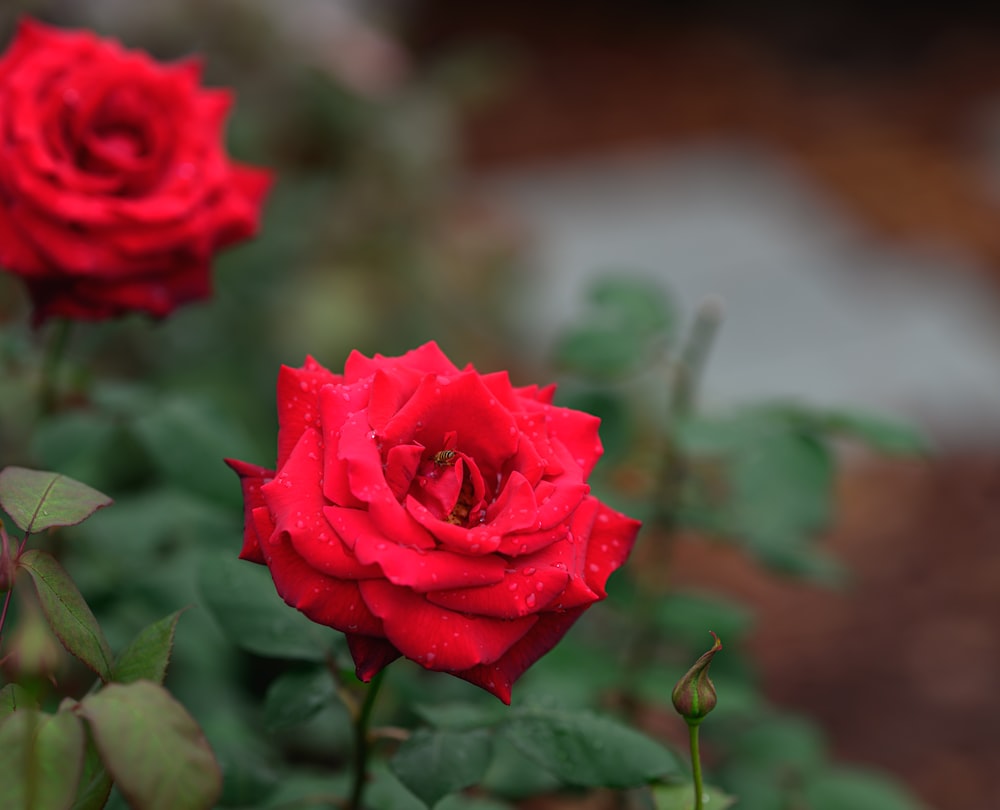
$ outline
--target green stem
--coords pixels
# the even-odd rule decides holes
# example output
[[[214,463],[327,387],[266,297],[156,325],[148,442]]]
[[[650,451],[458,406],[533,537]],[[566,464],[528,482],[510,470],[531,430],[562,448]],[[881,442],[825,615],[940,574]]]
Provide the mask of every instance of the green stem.
[[[58,372],[68,343],[72,322],[66,319],[55,321],[52,335],[47,348],[43,362],[39,396],[39,413],[44,416],[52,413],[55,409],[58,388],[57,381]]]
[[[710,298],[699,307],[677,363],[668,408],[671,418],[683,417],[691,413],[695,406],[701,377],[710,351],[722,321],[722,306],[719,301]]]
[[[695,795],[694,800],[694,810],[703,810],[703,789],[700,757],[699,734],[700,722],[689,722],[688,726],[693,779]]]
[[[384,669],[373,677],[361,706],[354,720],[355,754],[354,764],[353,783],[347,810],[362,810],[362,798],[367,782],[368,759],[370,754],[371,740],[369,729],[370,721],[376,698],[384,677]]]

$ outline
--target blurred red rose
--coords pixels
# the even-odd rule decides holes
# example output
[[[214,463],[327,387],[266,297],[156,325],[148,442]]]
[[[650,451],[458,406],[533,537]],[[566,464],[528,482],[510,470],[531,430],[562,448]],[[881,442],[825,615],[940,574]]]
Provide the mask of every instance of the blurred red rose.
[[[161,318],[179,305],[211,294],[210,263],[214,251],[252,235],[257,229],[260,208],[271,178],[267,172],[230,162],[221,145],[223,124],[232,100],[230,91],[200,89],[200,66],[196,60],[161,66],[143,52],[125,50],[117,43],[84,31],[62,31],[25,19],[0,63],[0,265],[25,279],[33,301],[36,324],[52,316],[95,320],[137,310]]]
[[[586,479],[602,451],[596,417],[550,404],[554,388],[513,387],[506,372],[481,374],[470,366],[459,371],[433,342],[399,357],[349,355],[343,375],[332,373],[310,358],[301,369],[281,368],[278,384],[279,435],[276,472],[232,459],[228,462],[241,477],[245,504],[245,534],[241,557],[268,565],[279,594],[311,619],[345,632],[361,680],[367,680],[400,655],[472,682],[509,703],[512,684],[532,664],[555,645],[589,605],[604,598],[607,576],[625,562],[640,524],[591,497]]]

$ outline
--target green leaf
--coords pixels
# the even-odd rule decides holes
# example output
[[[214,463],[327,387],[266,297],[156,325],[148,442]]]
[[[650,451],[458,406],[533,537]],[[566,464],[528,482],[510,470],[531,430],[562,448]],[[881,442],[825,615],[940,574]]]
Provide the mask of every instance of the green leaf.
[[[239,430],[231,418],[207,401],[185,396],[161,401],[152,409],[138,417],[131,426],[140,445],[145,449],[157,470],[169,482],[185,490],[203,495],[215,502],[240,503],[240,488],[234,484],[233,475],[221,460],[228,456],[242,457],[241,452],[253,450],[252,444]]]
[[[827,448],[811,437],[786,433],[771,435],[766,442],[762,442],[735,457],[730,466],[733,519],[755,548],[786,541],[824,528],[830,519],[834,478],[833,461]]]
[[[723,419],[692,418],[681,424],[676,438],[691,462],[692,477],[682,503],[681,519],[689,526],[742,542],[762,561],[776,569],[831,580],[839,578],[842,570],[812,547],[811,541],[826,527],[831,519],[835,468],[833,454],[823,432],[794,409],[759,405]]]
[[[276,593],[273,582],[266,568],[239,559],[234,555],[213,554],[205,557],[199,571],[198,588],[203,602],[232,642],[243,649],[262,656],[310,661],[325,661],[339,637],[334,631],[314,623],[296,610],[286,605]]]
[[[557,791],[563,786],[562,782],[552,773],[544,769],[523,754],[503,735],[496,735],[494,742],[493,758],[480,784],[490,794],[514,801]]]
[[[522,753],[568,784],[580,786],[622,788],[639,786],[656,780],[680,777],[685,771],[676,755],[652,739],[610,718],[599,716],[586,711],[539,707],[524,707],[512,711],[507,720],[500,728],[505,737]]]
[[[912,426],[885,416],[858,410],[833,410],[822,413],[822,420],[826,430],[835,433],[842,433],[865,443],[876,450],[884,453],[902,455],[916,455],[928,453],[930,448],[926,437],[918,430]]]
[[[654,618],[658,629],[673,643],[698,649],[702,647],[707,631],[712,630],[729,644],[746,634],[752,624],[752,617],[747,608],[735,602],[714,595],[691,592],[674,592],[657,599]]]
[[[269,687],[265,697],[263,714],[265,726],[271,731],[289,727],[308,720],[336,699],[336,691],[332,675],[326,667],[313,667],[305,670],[294,670],[281,674]]]
[[[94,743],[91,739],[86,746],[86,750],[82,776],[80,782],[81,787],[71,810],[102,810],[106,805],[113,786],[112,780],[100,759]]]
[[[694,810],[694,786],[692,782],[687,784],[655,786],[652,790],[653,799],[656,810]],[[702,792],[704,807],[714,810],[725,810],[735,804],[737,799],[712,786],[703,785]]]
[[[818,767],[826,760],[827,750],[823,735],[815,725],[805,719],[791,715],[767,718],[756,724],[739,732],[733,729],[728,736],[730,750],[733,760],[759,773],[770,770],[779,770],[784,773],[791,771],[802,773],[810,772]]]
[[[112,673],[112,680],[121,683],[128,683],[139,680],[148,680],[159,684],[163,684],[172,649],[176,627],[181,614],[185,611],[180,610],[150,625],[140,632],[120,654],[115,662]]]
[[[842,810],[847,807],[853,810],[922,810],[923,805],[900,786],[884,777],[857,769],[839,768],[820,773],[807,781],[803,789],[807,806],[812,810]]]
[[[28,572],[34,582],[41,606],[52,630],[69,652],[88,666],[106,682],[110,679],[113,656],[107,641],[93,614],[68,574],[49,553],[29,549],[18,558],[18,566]]]
[[[470,730],[494,725],[506,717],[510,708],[493,702],[480,704],[453,702],[432,705],[420,704],[413,707],[414,711],[427,723],[437,728],[456,730]]]
[[[53,527],[74,525],[83,521],[98,509],[112,503],[112,499],[91,487],[57,473],[33,470],[11,466],[0,471],[0,505],[11,517],[19,528],[27,532],[39,532]]]
[[[126,684],[110,684],[80,701],[80,712],[88,722],[101,758],[121,792],[132,806],[148,810],[211,810],[221,792],[222,779],[218,764],[199,727],[183,707],[163,688],[147,680]]]
[[[420,729],[404,742],[390,762],[390,769],[409,790],[429,807],[433,807],[443,797],[478,783],[489,765],[492,751],[491,732],[485,728],[465,731]]]
[[[73,713],[63,712],[53,715],[27,709],[10,714],[0,724],[0,797],[0,806],[7,810],[69,810],[73,804],[83,765],[85,741],[83,725]]]
[[[8,684],[0,689],[0,721],[10,714],[20,709],[39,709],[38,704],[34,697],[25,689],[17,684]]]
[[[559,367],[599,380],[615,379],[643,369],[648,362],[655,342],[664,342],[672,336],[677,318],[672,303],[657,284],[645,280],[611,277],[598,280],[591,288],[588,295],[588,307],[580,320],[583,325],[571,328],[558,340],[555,351],[555,362]]]

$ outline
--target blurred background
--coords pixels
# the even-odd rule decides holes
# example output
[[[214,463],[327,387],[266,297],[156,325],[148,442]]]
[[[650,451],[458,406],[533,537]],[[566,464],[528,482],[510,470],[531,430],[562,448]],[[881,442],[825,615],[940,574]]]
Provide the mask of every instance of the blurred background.
[[[114,419],[77,413],[23,447],[17,386],[6,387],[0,436],[11,459],[32,457],[107,490],[137,483],[134,465],[120,464],[122,414],[144,413],[132,438],[185,482],[151,508],[203,522],[218,548],[231,544],[236,488],[225,469],[190,472],[181,455],[165,462],[156,454],[194,424],[212,424],[210,446],[264,465],[273,461],[275,373],[309,354],[336,370],[351,349],[393,354],[435,338],[455,361],[487,370],[506,366],[520,383],[557,378],[552,351],[560,332],[582,316],[588,284],[608,275],[649,279],[688,314],[709,297],[721,302],[726,316],[703,379],[702,401],[707,409],[772,397],[877,409],[916,424],[935,446],[930,459],[896,461],[848,451],[837,482],[838,517],[824,544],[853,572],[850,586],[835,589],[767,574],[738,550],[682,538],[675,548],[671,579],[718,590],[749,605],[756,617],[746,644],[769,700],[817,720],[838,759],[887,769],[932,807],[986,810],[1000,806],[1000,696],[1000,509],[1000,13],[994,4],[962,2],[931,10],[900,3],[678,2],[639,0],[477,4],[448,0],[155,0],[21,0],[0,10],[6,36],[22,11],[64,26],[88,26],[165,59],[203,53],[207,83],[235,87],[238,101],[229,129],[231,154],[277,171],[260,239],[217,261],[217,296],[155,325],[134,318],[74,333],[78,375],[119,381],[99,394]],[[0,310],[8,359],[36,338],[26,330],[26,302],[12,279],[0,278]],[[98,595],[135,576],[120,559],[115,570],[80,564]],[[119,499],[119,521],[150,512],[151,501]],[[210,495],[230,511],[207,516],[190,492]]]

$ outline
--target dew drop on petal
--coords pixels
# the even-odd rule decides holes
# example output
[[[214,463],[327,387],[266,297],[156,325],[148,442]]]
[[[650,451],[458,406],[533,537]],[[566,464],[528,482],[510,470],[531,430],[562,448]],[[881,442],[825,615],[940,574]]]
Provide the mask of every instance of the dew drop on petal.
[[[536,603],[536,595],[533,593],[529,593],[525,599],[525,602],[528,607],[531,608],[535,607]]]

